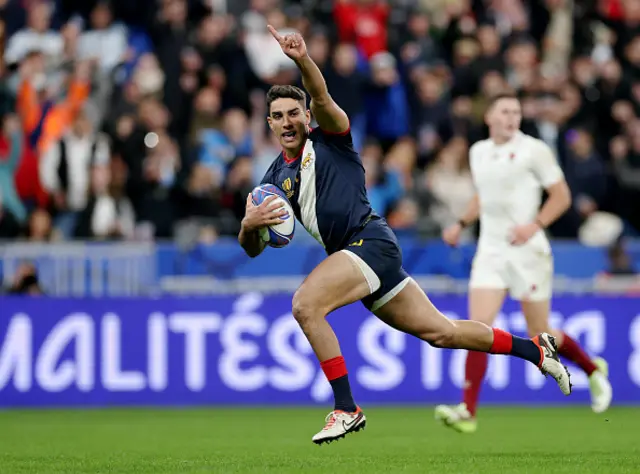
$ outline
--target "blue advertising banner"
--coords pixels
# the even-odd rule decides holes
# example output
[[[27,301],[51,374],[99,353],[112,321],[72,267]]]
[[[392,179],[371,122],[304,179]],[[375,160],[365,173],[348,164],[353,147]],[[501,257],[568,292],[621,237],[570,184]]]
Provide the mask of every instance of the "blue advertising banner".
[[[3,299],[0,305],[0,407],[152,405],[229,404],[279,404],[330,403],[332,393],[303,335],[290,313],[290,296],[268,296],[255,293],[232,297],[209,298],[129,299]],[[353,391],[359,403],[458,402],[463,381],[465,352],[440,350],[384,325],[357,303],[330,316],[330,320],[339,337],[349,370]],[[580,340],[589,353],[603,356],[609,361],[615,403],[640,403],[640,299],[624,298],[568,297],[554,300],[553,324]],[[575,393],[565,398],[552,380],[546,380],[533,365],[506,356],[492,356],[482,396],[483,401],[497,403],[584,403],[588,401],[588,379],[576,368],[571,366]],[[516,304],[508,301],[496,325],[523,336],[526,326]],[[433,302],[450,317],[459,318],[467,314],[465,297],[436,297]]]

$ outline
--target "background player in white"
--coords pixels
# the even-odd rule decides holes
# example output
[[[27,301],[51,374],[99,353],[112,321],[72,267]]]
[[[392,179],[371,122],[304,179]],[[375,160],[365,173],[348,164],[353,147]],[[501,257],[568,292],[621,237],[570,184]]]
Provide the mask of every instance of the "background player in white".
[[[564,333],[549,328],[549,317],[553,278],[553,263],[550,244],[543,230],[561,216],[571,205],[571,195],[563,174],[551,149],[543,142],[520,132],[521,106],[516,96],[505,94],[494,98],[485,116],[490,138],[476,143],[471,147],[469,159],[477,194],[458,223],[443,231],[443,239],[450,245],[457,245],[463,228],[480,219],[480,235],[469,284],[469,318],[492,326],[509,290],[512,299],[519,300],[531,336],[545,331],[555,336],[560,354],[580,366],[589,376],[593,411],[600,413],[609,407],[612,396],[606,361],[599,358],[591,359],[574,340]],[[467,356],[465,386],[462,404],[454,406],[443,405],[436,407],[436,418],[461,432],[474,432],[477,428],[476,407],[481,385],[487,368],[488,354],[470,351]],[[548,198],[541,208],[542,190],[547,190]]]

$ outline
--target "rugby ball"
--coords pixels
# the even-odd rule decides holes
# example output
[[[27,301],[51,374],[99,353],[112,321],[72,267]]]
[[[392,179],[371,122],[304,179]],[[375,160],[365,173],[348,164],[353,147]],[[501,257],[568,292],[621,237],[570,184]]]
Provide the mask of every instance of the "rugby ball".
[[[280,248],[289,244],[293,237],[295,229],[295,219],[292,207],[285,193],[275,185],[267,184],[255,187],[252,193],[252,203],[257,206],[270,196],[276,195],[279,198],[273,201],[280,204],[288,212],[280,218],[285,222],[280,224],[268,226],[260,231],[261,238],[271,247]]]

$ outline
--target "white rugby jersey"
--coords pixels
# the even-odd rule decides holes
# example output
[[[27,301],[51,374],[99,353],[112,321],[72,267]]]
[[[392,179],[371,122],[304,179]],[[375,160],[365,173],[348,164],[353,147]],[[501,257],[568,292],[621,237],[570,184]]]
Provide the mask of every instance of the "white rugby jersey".
[[[469,159],[474,182],[480,203],[480,236],[478,244],[478,250],[500,251],[510,247],[511,230],[517,225],[534,222],[540,209],[543,190],[563,180],[564,175],[550,147],[542,141],[518,131],[511,141],[498,145],[490,139],[480,141],[471,146]],[[550,245],[543,231],[539,231],[523,246],[546,252],[550,252]]]

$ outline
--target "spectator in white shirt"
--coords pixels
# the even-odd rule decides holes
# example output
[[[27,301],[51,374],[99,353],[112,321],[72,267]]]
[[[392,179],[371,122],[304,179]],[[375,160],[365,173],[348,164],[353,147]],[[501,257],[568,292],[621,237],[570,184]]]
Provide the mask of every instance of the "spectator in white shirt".
[[[7,65],[11,65],[19,63],[25,56],[31,52],[36,51],[44,53],[48,58],[54,60],[62,56],[64,47],[64,42],[62,36],[59,32],[50,29],[52,10],[50,3],[41,2],[32,6],[28,13],[28,25],[9,38],[4,54],[4,58]]]
[[[104,1],[99,1],[91,12],[90,23],[91,29],[81,34],[78,46],[78,54],[81,59],[85,59],[96,60],[101,71],[107,73],[113,70],[114,67],[121,63],[127,50],[127,30],[124,25],[113,23],[113,16],[110,5]]]
[[[110,160],[110,149],[106,138],[99,134],[95,134],[91,122],[83,112],[76,119],[70,129],[59,142],[50,147],[40,162],[40,179],[45,189],[52,195],[54,207],[57,212],[55,226],[67,239],[72,236],[78,212],[82,211],[86,206],[88,201],[91,169],[95,165],[107,165]]]
[[[80,215],[77,224],[75,236],[82,239],[92,238],[97,239],[130,239],[134,238],[135,220],[135,214],[130,201],[124,194],[122,186],[112,181],[110,166],[98,165],[91,169],[91,184],[92,192],[86,208]]]

